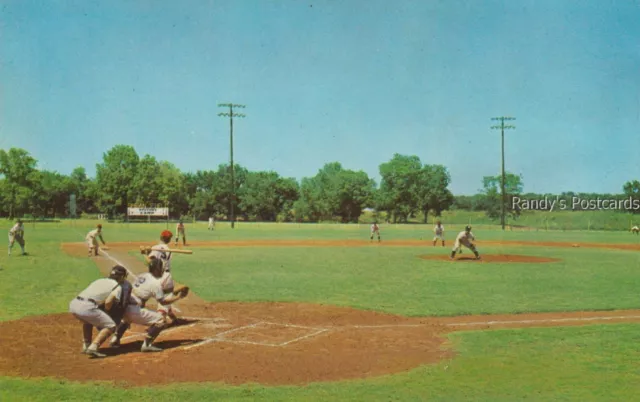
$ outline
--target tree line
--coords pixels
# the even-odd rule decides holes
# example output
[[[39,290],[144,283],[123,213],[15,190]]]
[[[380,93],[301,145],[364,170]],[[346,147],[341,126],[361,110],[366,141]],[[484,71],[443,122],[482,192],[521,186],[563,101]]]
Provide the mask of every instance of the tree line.
[[[113,219],[123,219],[129,205],[168,206],[172,218],[187,217],[228,219],[231,203],[239,219],[250,221],[314,222],[323,221],[357,222],[365,209],[371,208],[374,218],[382,213],[389,222],[402,223],[419,216],[424,223],[429,215],[438,216],[446,209],[485,210],[489,216],[498,218],[501,210],[500,176],[484,177],[479,194],[472,196],[454,196],[449,189],[451,178],[446,167],[436,164],[424,164],[417,156],[394,154],[392,158],[379,166],[381,181],[379,185],[364,172],[346,169],[338,162],[327,163],[312,177],[305,177],[299,183],[296,179],[283,177],[272,171],[251,171],[234,163],[235,191],[231,188],[231,168],[229,164],[220,164],[216,170],[199,170],[195,172],[183,172],[173,164],[148,155],[140,156],[132,146],[118,144],[103,154],[102,161],[96,165],[96,174],[93,179],[88,176],[84,167],[77,167],[68,175],[37,168],[37,161],[24,149],[12,148],[7,151],[0,149],[0,217],[67,217],[88,214],[105,214]],[[516,219],[520,212],[508,206],[512,197],[521,194],[523,189],[522,177],[508,173],[505,185],[508,195],[506,206],[509,214]],[[640,182],[625,183],[624,192],[640,198]]]

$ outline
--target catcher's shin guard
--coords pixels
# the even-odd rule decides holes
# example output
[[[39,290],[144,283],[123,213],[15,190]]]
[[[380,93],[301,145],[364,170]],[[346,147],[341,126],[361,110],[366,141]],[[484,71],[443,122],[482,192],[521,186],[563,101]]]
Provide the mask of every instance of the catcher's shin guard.
[[[130,323],[122,322],[117,326],[115,333],[115,336],[118,342],[119,342],[124,335],[126,331],[130,328]]]
[[[163,324],[154,324],[147,329],[147,333],[145,339],[146,345],[150,345],[154,342],[157,337],[165,327],[165,325]]]

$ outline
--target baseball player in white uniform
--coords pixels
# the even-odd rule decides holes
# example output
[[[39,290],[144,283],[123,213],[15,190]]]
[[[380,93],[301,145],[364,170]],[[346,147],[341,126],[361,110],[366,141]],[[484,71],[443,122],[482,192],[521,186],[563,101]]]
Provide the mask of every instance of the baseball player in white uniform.
[[[180,220],[176,227],[176,232],[177,232],[175,240],[175,244],[177,247],[180,238],[182,237],[183,245],[187,246],[186,245],[186,237],[185,228],[184,224],[182,220]]]
[[[441,239],[442,245],[443,248],[445,245],[444,232],[444,228],[441,223],[442,222],[438,220],[434,228],[434,232],[435,236],[433,239],[433,246],[436,246],[437,241]]]
[[[117,264],[112,269],[108,278],[99,279],[94,281],[75,298],[69,303],[69,311],[79,320],[83,323],[83,352],[93,357],[103,357],[107,356],[97,351],[100,346],[115,330],[116,324],[113,320],[105,311],[109,311],[114,303],[120,302],[122,291],[121,285],[127,277],[127,269]],[[98,328],[98,335],[91,341],[93,327]]]
[[[92,230],[86,235],[85,239],[88,246],[89,258],[93,255],[98,256],[98,252],[99,246],[97,238],[99,238],[103,245],[107,245],[103,239],[102,234],[102,225],[98,224],[95,229]]]
[[[163,313],[144,308],[148,300],[153,298],[160,304],[168,305],[182,298],[182,294],[177,294],[165,293],[162,288],[163,265],[161,260],[154,257],[151,257],[148,264],[149,272],[140,275],[134,283],[130,302],[127,307],[124,314],[123,321],[118,327],[110,342],[111,347],[119,347],[121,338],[132,323],[142,325],[148,327],[144,342],[141,348],[141,352],[158,352],[163,350],[153,345],[153,343],[162,330],[166,328],[168,323]]]
[[[456,252],[460,251],[463,245],[471,250],[475,254],[476,259],[480,259],[480,256],[474,245],[471,241],[475,241],[475,238],[471,231],[471,226],[466,226],[465,230],[459,233],[456,238],[454,246],[451,253],[451,259],[454,259]]]
[[[163,273],[161,279],[162,289],[165,293],[169,293],[173,292],[175,285],[171,272],[172,253],[169,251],[161,251],[170,249],[169,245],[173,236],[171,232],[165,229],[161,234],[160,239],[160,243],[154,246],[152,251],[146,256],[147,263],[150,263],[151,259],[154,258],[159,259],[163,265]],[[177,324],[181,322],[176,316],[171,304],[160,303],[157,310],[170,318],[171,324]]]
[[[378,242],[382,241],[381,240],[380,233],[380,229],[376,221],[371,225],[370,230],[371,230],[370,241],[373,241],[374,235],[377,235]]]
[[[24,228],[22,220],[18,219],[13,227],[9,230],[8,234],[9,242],[8,251],[8,255],[10,255],[14,244],[16,241],[20,246],[22,251],[22,255],[26,255],[25,247],[24,234]]]
[[[209,216],[208,230],[214,230],[215,228],[215,221],[213,216],[211,216],[210,218]]]
[[[637,225],[632,227],[631,232],[637,235],[640,233],[640,227],[638,227]]]

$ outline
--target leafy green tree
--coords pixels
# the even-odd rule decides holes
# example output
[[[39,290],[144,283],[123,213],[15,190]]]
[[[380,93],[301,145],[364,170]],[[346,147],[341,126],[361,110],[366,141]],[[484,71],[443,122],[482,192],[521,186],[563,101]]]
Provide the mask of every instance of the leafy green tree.
[[[88,190],[91,185],[91,181],[87,175],[84,167],[76,167],[69,176],[70,192],[76,195],[76,202],[77,208],[76,212],[79,216],[83,212],[91,212],[95,210],[93,197],[89,196]]]
[[[8,204],[8,214],[11,219],[16,216],[20,216],[30,209],[30,201],[32,194],[31,189],[34,183],[37,161],[26,150],[18,148],[12,148],[7,152],[0,149],[0,173],[5,179],[3,186],[5,200]]]
[[[103,154],[103,162],[96,165],[96,184],[94,196],[97,196],[96,203],[99,209],[112,215],[117,214],[125,215],[129,203],[135,200],[134,196],[135,190],[132,184],[135,178],[137,169],[139,162],[139,157],[134,148],[126,145],[116,145],[107,152]]]
[[[400,221],[407,222],[409,217],[420,209],[420,204],[419,195],[417,189],[425,179],[425,174],[419,157],[394,154],[391,160],[379,166],[379,171],[382,178],[379,193],[377,199],[378,204],[376,209],[388,211],[391,215],[394,223]]]
[[[630,197],[636,203],[640,202],[640,181],[636,180],[626,182],[623,186],[623,192],[626,197]],[[630,210],[629,208],[629,212],[636,213],[640,213],[640,210],[634,209],[632,205]]]
[[[500,217],[501,213],[502,198],[501,191],[501,175],[496,176],[487,176],[483,177],[483,193],[486,197],[486,202],[485,209],[487,216],[492,219],[496,219]],[[520,215],[520,210],[513,208],[513,197],[521,194],[523,189],[522,176],[505,172],[505,216],[515,219]]]
[[[436,216],[440,216],[442,211],[447,210],[453,203],[453,194],[449,191],[448,187],[451,181],[449,173],[445,167],[441,165],[424,165],[421,170],[414,191],[417,197],[418,208],[423,212],[423,222],[427,223],[428,214],[431,209]]]
[[[36,171],[32,173],[32,181],[30,203],[30,209],[34,215],[44,217],[57,216],[59,217],[67,215],[68,206],[71,183],[70,178],[57,172],[44,170],[42,171]]]
[[[368,177],[363,171],[344,170],[339,162],[326,163],[313,178],[304,178],[301,183],[300,190],[300,199],[294,203],[295,217],[315,221],[323,219],[330,219],[335,216],[340,217],[341,222],[357,222],[363,208],[372,200],[375,189],[375,182]]]
[[[240,209],[251,219],[255,219],[265,221],[275,221],[279,214],[284,213],[285,219],[288,215],[287,207],[290,210],[293,203],[297,198],[297,182],[293,179],[287,179],[281,178],[276,172],[248,172],[241,195]]]

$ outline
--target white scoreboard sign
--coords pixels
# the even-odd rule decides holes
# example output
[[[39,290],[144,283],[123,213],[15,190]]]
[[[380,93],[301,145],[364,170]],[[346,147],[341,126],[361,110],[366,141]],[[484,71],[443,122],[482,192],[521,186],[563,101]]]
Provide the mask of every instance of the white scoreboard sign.
[[[150,208],[128,207],[128,215],[131,216],[168,216],[168,207],[156,208]]]

